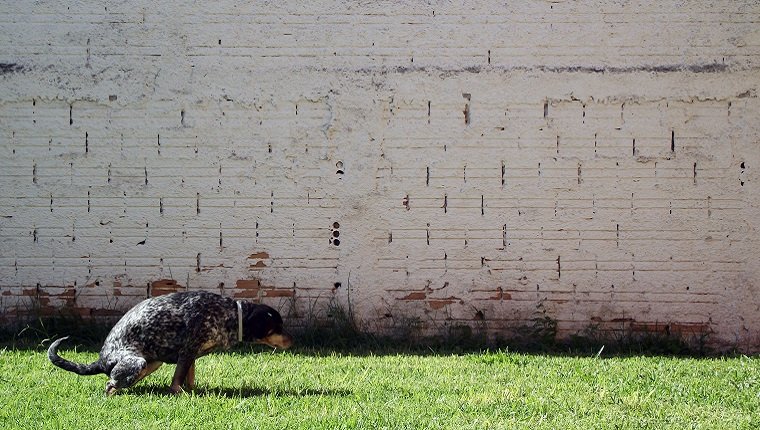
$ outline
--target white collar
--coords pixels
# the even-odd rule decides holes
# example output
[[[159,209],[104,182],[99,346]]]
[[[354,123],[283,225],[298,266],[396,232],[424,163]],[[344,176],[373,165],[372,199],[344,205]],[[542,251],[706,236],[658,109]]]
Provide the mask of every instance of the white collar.
[[[236,301],[237,309],[237,313],[238,331],[237,338],[239,342],[242,342],[243,338],[243,322],[242,309],[242,305],[240,301]]]

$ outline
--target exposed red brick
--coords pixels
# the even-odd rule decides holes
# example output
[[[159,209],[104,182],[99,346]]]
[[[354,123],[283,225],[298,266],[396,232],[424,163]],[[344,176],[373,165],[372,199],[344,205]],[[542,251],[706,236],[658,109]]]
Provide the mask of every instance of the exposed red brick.
[[[244,289],[242,290],[237,290],[233,293],[233,297],[235,298],[242,299],[258,299],[259,297],[259,289]]]
[[[670,332],[677,334],[686,334],[707,333],[711,332],[710,324],[706,323],[676,323],[670,323]]]
[[[179,291],[184,288],[175,281],[177,280],[167,279],[161,279],[163,280],[158,280],[151,283],[150,293],[151,297],[155,297]],[[116,289],[116,285],[114,285],[114,289]]]
[[[413,292],[398,300],[423,300],[427,297],[427,293],[425,292]]]
[[[263,261],[259,261],[254,264],[253,264],[248,267],[252,270],[260,270],[267,267],[267,266]]]
[[[438,310],[442,309],[446,306],[456,302],[458,300],[450,299],[443,299],[439,300],[430,300],[427,302],[431,309]]]
[[[249,290],[250,289],[256,289],[256,290],[260,289],[261,285],[260,281],[256,279],[251,279],[253,280],[237,280],[236,284],[236,288],[239,289]]]
[[[66,287],[62,293],[57,296],[64,299],[64,307],[74,307],[76,304],[76,289],[73,287]]]
[[[269,254],[266,252],[260,252],[252,254],[247,258],[250,259],[266,259],[270,258]]]
[[[222,263],[218,264],[220,265],[212,266],[203,266],[200,271],[203,272],[209,272],[215,269],[224,268],[231,268],[228,266],[226,266]]]
[[[661,323],[653,322],[631,322],[631,330],[635,332],[658,333],[665,333],[669,332],[669,325]]]
[[[498,290],[496,294],[490,297],[490,300],[511,300],[512,298],[510,294],[509,293],[505,293],[502,288],[498,288]]]

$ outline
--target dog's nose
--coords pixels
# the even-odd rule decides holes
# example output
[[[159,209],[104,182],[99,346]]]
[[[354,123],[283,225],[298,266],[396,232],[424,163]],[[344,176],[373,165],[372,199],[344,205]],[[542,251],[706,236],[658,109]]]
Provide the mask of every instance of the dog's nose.
[[[291,347],[293,343],[293,339],[292,338],[289,334],[283,333],[282,336],[282,342],[280,347],[283,349],[287,349]]]

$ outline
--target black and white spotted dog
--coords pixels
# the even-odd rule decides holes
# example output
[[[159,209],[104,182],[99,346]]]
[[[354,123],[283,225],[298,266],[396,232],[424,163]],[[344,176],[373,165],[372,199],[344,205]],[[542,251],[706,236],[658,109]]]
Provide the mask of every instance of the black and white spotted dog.
[[[53,341],[48,350],[48,357],[54,365],[80,375],[93,375],[103,373],[111,377],[106,386],[106,395],[113,395],[120,389],[132,386],[165,363],[177,363],[170,389],[175,394],[182,391],[182,384],[191,391],[194,387],[195,371],[195,360],[215,350],[227,349],[241,341],[262,343],[277,348],[287,349],[292,343],[292,338],[284,332],[282,319],[278,312],[269,306],[238,301],[208,292],[179,292],[145,300],[135,306],[124,315],[112,329],[104,342],[97,361],[90,364],[74,363],[59,356],[57,352],[59,345],[66,337]]]

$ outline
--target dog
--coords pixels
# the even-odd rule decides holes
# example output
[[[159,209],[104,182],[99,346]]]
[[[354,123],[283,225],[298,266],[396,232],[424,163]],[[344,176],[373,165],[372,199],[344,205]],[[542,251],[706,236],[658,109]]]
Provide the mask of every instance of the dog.
[[[112,396],[122,389],[132,386],[156,370],[164,363],[177,364],[170,387],[172,393],[177,394],[183,391],[182,385],[193,391],[195,383],[195,359],[217,350],[225,350],[242,341],[262,343],[275,348],[288,349],[292,344],[292,337],[283,330],[283,322],[279,313],[269,306],[238,301],[208,292],[178,292],[144,300],[136,305],[125,314],[110,331],[100,351],[98,360],[90,364],[79,364],[60,357],[57,351],[60,345],[68,336],[55,340],[48,349],[48,357],[55,366],[82,375],[106,374],[110,376],[105,389],[106,396]]]

